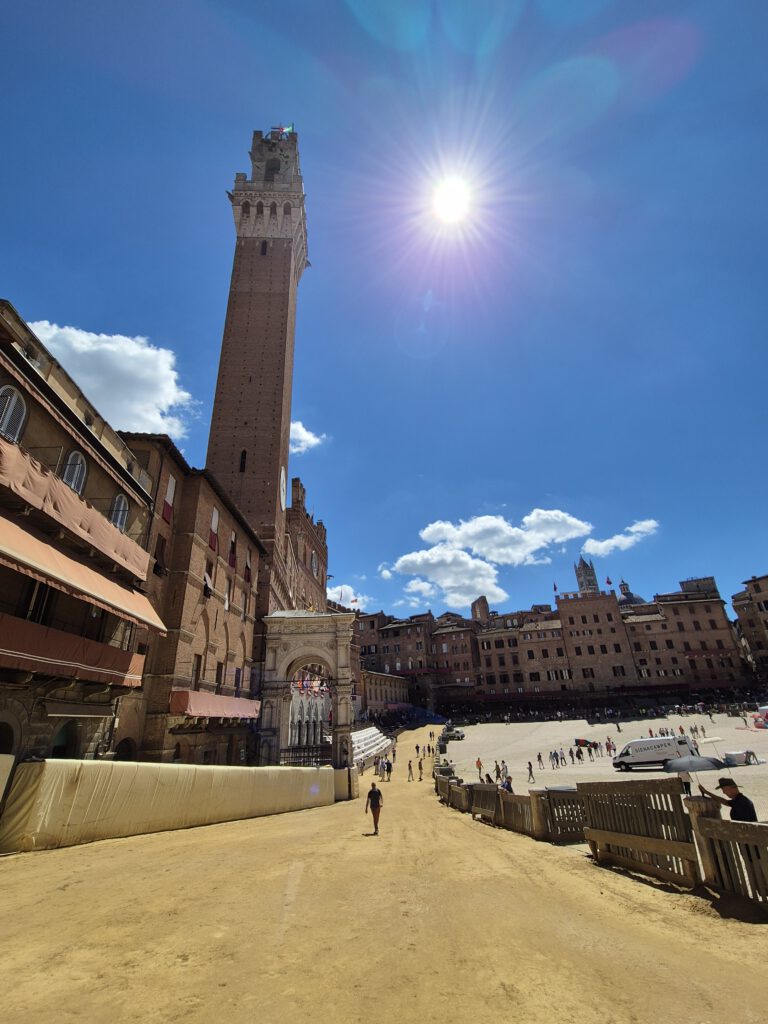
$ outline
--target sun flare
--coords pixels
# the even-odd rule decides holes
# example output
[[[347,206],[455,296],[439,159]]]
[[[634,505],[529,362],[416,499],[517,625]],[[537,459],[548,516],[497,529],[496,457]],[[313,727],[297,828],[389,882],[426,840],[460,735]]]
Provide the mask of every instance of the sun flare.
[[[445,179],[436,186],[433,201],[433,210],[436,217],[445,224],[457,223],[463,220],[469,211],[470,201],[469,188],[464,180],[456,176],[452,176]]]

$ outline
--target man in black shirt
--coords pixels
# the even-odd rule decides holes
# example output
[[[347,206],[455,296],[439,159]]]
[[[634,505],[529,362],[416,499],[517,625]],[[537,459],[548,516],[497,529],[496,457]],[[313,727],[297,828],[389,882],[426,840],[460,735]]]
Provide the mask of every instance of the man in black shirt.
[[[367,796],[365,811],[367,813],[370,807],[374,825],[374,835],[379,835],[378,825],[381,807],[383,803],[383,796],[381,792],[377,787],[375,782],[373,782]]]
[[[730,778],[719,778],[717,788],[723,792],[723,797],[718,796],[699,785],[700,793],[717,801],[721,804],[730,807],[730,817],[732,821],[758,822],[757,816],[753,802],[740,791],[736,783]]]

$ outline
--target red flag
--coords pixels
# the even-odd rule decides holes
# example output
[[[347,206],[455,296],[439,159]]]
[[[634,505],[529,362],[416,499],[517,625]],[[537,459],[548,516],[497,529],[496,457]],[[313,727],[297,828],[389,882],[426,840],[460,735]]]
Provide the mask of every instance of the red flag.
[[[558,591],[558,587],[556,583],[554,583],[553,586],[554,592],[557,593]]]
[[[612,586],[612,582],[610,578],[608,577],[606,577],[606,583],[608,586]]]

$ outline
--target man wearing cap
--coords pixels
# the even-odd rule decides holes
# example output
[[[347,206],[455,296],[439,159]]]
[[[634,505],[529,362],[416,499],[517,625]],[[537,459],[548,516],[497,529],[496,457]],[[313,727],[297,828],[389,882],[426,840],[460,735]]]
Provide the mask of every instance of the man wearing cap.
[[[709,797],[730,808],[730,817],[732,821],[753,822],[758,821],[754,805],[750,799],[740,792],[736,783],[730,778],[719,778],[717,788],[722,791],[724,796],[720,797],[699,785],[699,790],[702,795]]]

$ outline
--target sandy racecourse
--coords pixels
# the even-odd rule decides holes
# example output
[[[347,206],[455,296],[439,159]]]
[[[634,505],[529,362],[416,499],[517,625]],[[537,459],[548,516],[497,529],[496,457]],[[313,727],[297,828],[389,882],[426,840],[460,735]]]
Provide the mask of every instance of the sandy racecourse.
[[[543,1024],[597,1020],[619,1024],[722,1024],[762,1024],[768,1015],[768,919],[735,903],[685,893],[593,866],[582,847],[557,848],[484,825],[438,804],[429,781],[406,783],[406,759],[422,732],[401,737],[394,780],[386,786],[380,838],[373,838],[361,801],[268,818],[0,859],[3,912],[0,939],[0,1018],[3,1024],[205,1022],[388,1022],[480,1024],[507,1021]]]

